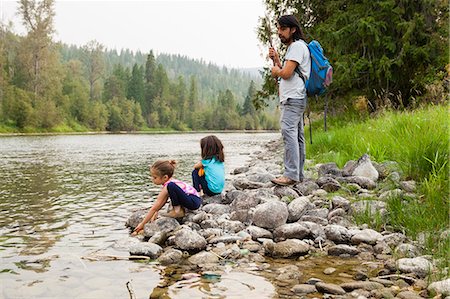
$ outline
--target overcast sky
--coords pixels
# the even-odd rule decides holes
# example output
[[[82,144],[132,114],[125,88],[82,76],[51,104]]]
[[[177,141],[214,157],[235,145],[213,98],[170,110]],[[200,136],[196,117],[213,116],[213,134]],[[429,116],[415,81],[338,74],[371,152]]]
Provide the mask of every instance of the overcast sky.
[[[140,1],[92,1],[80,0],[76,1],[58,0],[55,6],[56,15],[54,20],[56,32],[53,40],[71,44],[82,45],[91,40],[96,40],[110,49],[128,48],[132,50],[140,50],[147,54],[152,48],[156,54],[161,53],[181,54],[196,59],[202,58],[207,62],[233,67],[262,67],[267,63],[263,57],[261,47],[256,36],[256,28],[259,17],[264,15],[264,8],[262,0],[232,0],[226,1],[212,0],[194,1],[190,0]],[[14,31],[20,34],[24,33],[20,18],[16,15],[18,5],[16,1],[0,0],[0,18],[4,23],[12,20],[14,24]]]

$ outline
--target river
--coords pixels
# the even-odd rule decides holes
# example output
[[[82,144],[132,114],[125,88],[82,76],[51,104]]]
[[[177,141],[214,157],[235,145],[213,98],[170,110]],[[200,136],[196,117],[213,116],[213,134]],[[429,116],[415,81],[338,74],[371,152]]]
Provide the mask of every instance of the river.
[[[137,298],[147,298],[164,278],[162,267],[156,264],[124,260],[112,261],[90,261],[82,258],[97,252],[126,257],[128,252],[118,249],[116,244],[128,238],[129,231],[123,224],[135,208],[147,207],[160,188],[149,181],[148,165],[157,159],[175,159],[179,162],[175,177],[190,181],[191,166],[201,157],[199,141],[206,133],[187,133],[183,134],[131,134],[27,136],[0,137],[0,253],[1,257],[0,280],[1,285],[0,298],[129,298],[128,283]],[[204,297],[217,298],[251,295],[261,298],[270,297],[274,287],[264,278],[255,274],[231,272],[219,281],[209,283],[199,282],[185,286],[177,284],[170,286],[168,294],[172,298]],[[279,133],[217,133],[225,147],[227,173],[249,161],[252,153],[259,151],[266,142],[280,137]]]

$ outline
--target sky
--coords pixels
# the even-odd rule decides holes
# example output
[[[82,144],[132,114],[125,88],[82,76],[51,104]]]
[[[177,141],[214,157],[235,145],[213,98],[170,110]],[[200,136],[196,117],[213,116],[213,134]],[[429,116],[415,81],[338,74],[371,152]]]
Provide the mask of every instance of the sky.
[[[256,36],[256,29],[259,17],[264,16],[264,6],[262,0],[204,0],[200,1],[184,0],[176,0],[156,1],[152,0],[130,1],[92,1],[80,0],[76,1],[62,0],[57,0],[55,6],[56,15],[54,21],[54,26],[56,30],[53,40],[68,44],[83,45],[92,40],[96,40],[107,48],[119,50],[123,48],[147,53],[152,50],[156,53],[180,54],[195,59],[202,59],[206,62],[211,62],[220,66],[243,68],[267,66],[266,55],[266,47],[260,44]],[[17,14],[18,1],[0,0],[0,18],[3,23],[13,22],[13,31],[23,35],[25,31]]]

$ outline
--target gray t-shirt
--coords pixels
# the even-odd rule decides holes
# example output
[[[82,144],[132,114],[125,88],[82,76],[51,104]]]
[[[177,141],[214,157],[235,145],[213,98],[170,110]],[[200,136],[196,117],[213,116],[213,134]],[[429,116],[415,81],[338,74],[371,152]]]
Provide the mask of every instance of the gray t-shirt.
[[[284,68],[286,61],[291,60],[297,62],[299,65],[299,69],[306,79],[308,79],[310,75],[311,62],[310,55],[308,48],[305,42],[301,40],[297,40],[290,45],[287,50],[284,61],[283,66]],[[301,99],[306,98],[306,90],[305,85],[302,79],[295,71],[290,78],[286,79],[281,79],[279,87],[280,93],[280,103],[284,102],[289,98],[294,98]]]

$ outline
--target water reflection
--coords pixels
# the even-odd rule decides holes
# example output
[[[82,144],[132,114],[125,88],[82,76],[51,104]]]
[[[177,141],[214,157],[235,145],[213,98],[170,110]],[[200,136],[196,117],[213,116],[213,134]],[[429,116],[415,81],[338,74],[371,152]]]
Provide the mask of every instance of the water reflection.
[[[118,240],[128,237],[129,231],[123,225],[133,209],[150,206],[151,198],[160,190],[149,182],[148,165],[157,159],[175,159],[179,161],[175,177],[190,181],[191,166],[200,158],[199,140],[207,134],[170,134],[166,135],[97,135],[0,137],[0,250],[2,265],[0,272],[2,282],[0,292],[2,298],[35,297],[60,298],[63,293],[65,298],[129,298],[125,284],[130,280],[138,298],[147,298],[160,281],[161,277],[158,270],[152,265],[133,263],[127,261],[105,262],[95,262],[83,261],[82,257],[99,250],[118,255],[128,255],[126,251],[113,248],[113,244]],[[246,163],[250,154],[269,141],[280,136],[276,133],[251,134],[233,133],[229,134],[217,134],[225,145],[226,165],[227,172]],[[233,288],[232,279],[224,278],[219,282],[210,284],[211,293],[221,293],[223,283]],[[179,296],[176,286],[168,291],[168,296]],[[196,286],[188,289],[193,292]]]

